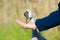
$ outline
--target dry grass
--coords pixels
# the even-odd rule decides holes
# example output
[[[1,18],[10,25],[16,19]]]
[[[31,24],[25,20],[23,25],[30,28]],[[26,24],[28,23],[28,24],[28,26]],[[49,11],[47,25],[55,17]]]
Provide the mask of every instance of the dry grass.
[[[27,30],[23,29],[19,26],[18,26],[15,21],[18,17],[19,18],[24,21],[26,21],[23,19],[25,19],[23,15],[25,9],[31,9],[33,12],[36,20],[36,18],[42,18],[48,15],[53,11],[57,9],[57,5],[60,0],[44,0],[46,1],[42,0],[0,0],[0,40],[29,40],[31,37],[31,30]],[[59,30],[60,32],[60,27],[55,27],[57,28],[53,28],[49,30],[42,32],[43,37],[44,36],[49,40],[59,40],[60,39],[59,32],[60,34]]]

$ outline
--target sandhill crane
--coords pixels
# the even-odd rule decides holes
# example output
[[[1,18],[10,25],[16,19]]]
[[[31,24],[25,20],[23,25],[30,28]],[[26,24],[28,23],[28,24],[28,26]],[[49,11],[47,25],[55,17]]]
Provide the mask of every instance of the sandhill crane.
[[[30,11],[32,10],[27,9],[26,11],[25,9],[24,15],[26,18],[26,23],[28,23],[28,19],[30,19],[30,23],[31,22],[35,23],[34,17],[32,12]],[[30,40],[47,40],[45,38],[41,36],[39,32],[36,30],[32,29],[32,39]]]

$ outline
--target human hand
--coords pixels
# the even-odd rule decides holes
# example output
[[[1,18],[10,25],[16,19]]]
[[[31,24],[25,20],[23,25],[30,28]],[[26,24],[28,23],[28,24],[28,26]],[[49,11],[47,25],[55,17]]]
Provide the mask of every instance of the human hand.
[[[22,21],[18,19],[16,19],[16,22],[21,26],[26,29],[34,29],[35,30],[36,29],[36,25],[35,24],[31,22],[27,23],[27,24]]]

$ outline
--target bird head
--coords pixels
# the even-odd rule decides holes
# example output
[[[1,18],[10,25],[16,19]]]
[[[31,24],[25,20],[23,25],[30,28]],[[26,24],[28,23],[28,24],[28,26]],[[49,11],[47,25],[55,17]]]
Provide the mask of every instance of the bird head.
[[[29,9],[25,10],[24,15],[26,18],[26,22],[29,18],[31,20],[33,17],[33,12],[32,14],[31,10],[27,10]]]
[[[33,13],[29,10],[25,10],[24,15],[24,16],[29,18],[29,19],[33,18]]]

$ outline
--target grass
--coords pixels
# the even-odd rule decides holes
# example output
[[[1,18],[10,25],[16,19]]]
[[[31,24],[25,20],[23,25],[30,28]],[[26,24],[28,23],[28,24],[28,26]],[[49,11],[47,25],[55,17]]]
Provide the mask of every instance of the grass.
[[[46,16],[50,12],[50,10],[53,10],[56,7],[52,6],[53,1],[51,0],[49,4],[47,4],[49,2],[46,0],[46,1],[41,0],[42,4],[40,3],[40,0],[39,0],[39,2],[37,2],[36,3],[34,2],[35,0],[32,1],[28,3],[24,3],[24,1],[22,0],[22,1],[12,0],[8,2],[7,0],[6,1],[3,0],[3,1],[0,2],[1,5],[1,7],[0,7],[0,23],[1,25],[0,25],[0,40],[30,40],[32,35],[31,33],[31,30],[30,29],[23,29],[23,28],[21,28],[21,26],[18,25],[18,24],[14,21],[16,18],[21,18],[21,20],[23,20],[24,21],[25,18],[24,17],[22,18],[23,15],[23,12],[25,9],[30,8],[36,11],[34,11],[36,15],[37,18],[43,17]],[[54,32],[53,30],[50,32],[50,31],[48,32],[48,31],[45,31],[46,33],[43,32],[40,34],[43,35],[45,38],[47,38],[48,40],[59,40],[60,38],[59,38],[60,36],[58,34],[60,31],[59,31],[60,29]],[[18,8],[15,7],[17,6]],[[54,0],[54,2],[56,1]],[[17,3],[15,4],[15,2]],[[53,5],[55,5],[54,3]],[[9,9],[8,11],[7,9]],[[58,33],[57,31],[59,31]],[[51,7],[54,7],[54,8]],[[20,3],[20,2],[22,2]],[[11,5],[9,6],[9,5]],[[19,5],[21,5],[19,6]],[[51,5],[49,6],[49,5]],[[22,6],[20,7],[20,6]],[[15,9],[17,9],[15,10]],[[41,14],[41,13],[43,13]],[[37,0],[38,1],[38,0]],[[45,3],[46,2],[46,3]],[[21,4],[22,3],[22,4]],[[51,4],[50,4],[51,3]],[[13,6],[12,6],[13,5]],[[6,6],[7,6],[7,7]],[[31,7],[32,7],[32,8]],[[56,33],[57,33],[57,34]],[[46,34],[46,35],[45,34]],[[59,37],[58,36],[59,36]]]
[[[0,29],[0,40],[30,40],[31,36],[31,30],[26,29],[28,30],[26,30],[22,28],[18,25],[16,23],[12,23],[9,27],[8,25],[9,28],[4,28]]]
[[[10,28],[5,29],[7,28],[3,29],[0,29],[0,40],[30,40],[31,38],[31,30],[27,29],[20,28],[22,27],[20,26],[15,23],[16,24],[10,24],[12,25],[8,27]],[[48,38],[47,36],[48,40],[58,40],[56,36],[51,34],[50,34]],[[44,33],[40,33],[44,36],[45,37]]]

